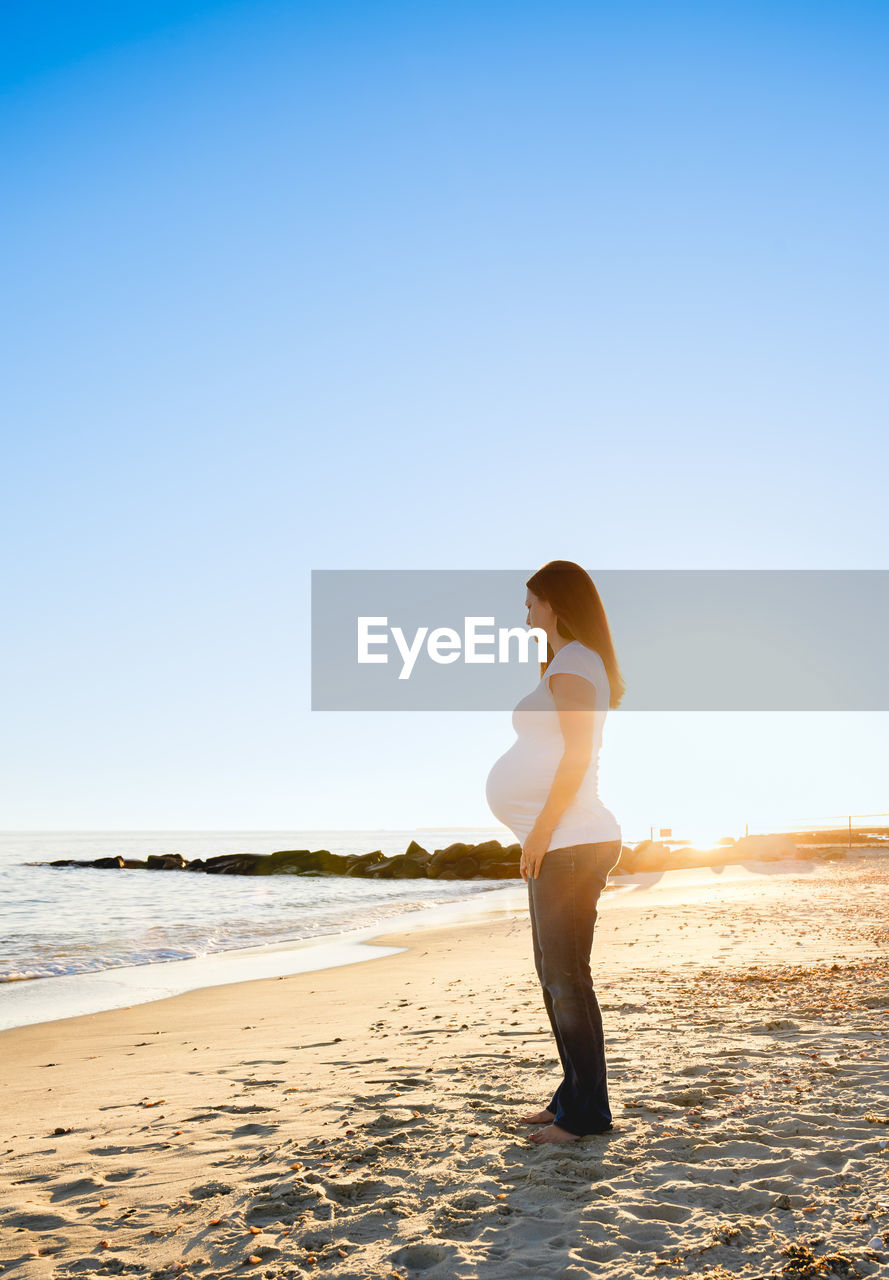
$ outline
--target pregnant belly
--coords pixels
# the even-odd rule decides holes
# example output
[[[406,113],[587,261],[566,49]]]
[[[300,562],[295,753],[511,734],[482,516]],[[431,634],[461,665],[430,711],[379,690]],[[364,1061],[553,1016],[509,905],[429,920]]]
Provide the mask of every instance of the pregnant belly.
[[[495,762],[489,773],[486,784],[486,800],[491,811],[498,820],[511,829],[526,826],[528,817],[534,820],[546,802],[561,752],[550,761],[540,756],[538,746],[532,754],[522,748],[520,741]]]

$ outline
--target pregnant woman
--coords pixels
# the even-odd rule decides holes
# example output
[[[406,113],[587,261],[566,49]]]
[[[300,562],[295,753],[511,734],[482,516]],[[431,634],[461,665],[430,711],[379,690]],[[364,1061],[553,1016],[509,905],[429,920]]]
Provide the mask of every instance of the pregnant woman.
[[[619,704],[625,688],[616,660],[607,619],[597,589],[586,571],[574,562],[558,560],[546,564],[526,582],[527,625],[544,629],[548,639],[548,659],[537,687],[516,705],[511,719],[518,739],[491,769],[486,786],[487,803],[497,819],[513,831],[522,848],[520,870],[527,883],[535,964],[565,1077],[544,1110],[519,1117],[523,1123],[540,1126],[530,1137],[537,1143],[569,1142],[614,1128],[608,1098],[602,1018],[591,978],[590,962],[598,899],[620,854],[623,834],[615,817],[598,799],[598,759],[607,710]]]

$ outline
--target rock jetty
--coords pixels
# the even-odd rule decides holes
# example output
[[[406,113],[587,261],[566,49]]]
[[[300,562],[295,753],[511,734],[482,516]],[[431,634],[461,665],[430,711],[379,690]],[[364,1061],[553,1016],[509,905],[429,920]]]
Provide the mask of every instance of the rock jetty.
[[[403,854],[387,857],[379,849],[363,854],[340,855],[327,850],[285,850],[267,854],[241,853],[189,860],[177,853],[151,855],[143,860],[109,855],[92,860],[59,859],[46,863],[30,864],[58,867],[133,869],[197,872],[220,875],[260,875],[347,876],[388,879],[506,880],[520,878],[521,846],[517,843],[504,846],[495,839],[478,844],[456,843],[430,852],[413,840]],[[613,875],[629,875],[686,868],[713,867],[736,863],[819,857],[844,857],[844,851],[836,846],[798,848],[796,841],[787,835],[759,835],[724,841],[716,849],[672,848],[665,844],[648,840],[633,846],[625,844]]]
[[[431,853],[413,840],[403,854],[387,858],[379,849],[365,854],[340,855],[327,850],[285,850],[267,854],[242,853],[188,860],[178,853],[151,855],[144,859],[127,858],[121,855],[101,857],[93,860],[58,859],[39,866],[138,869],[156,871],[181,871],[223,875],[298,875],[321,876],[341,875],[385,879],[518,879],[521,847],[518,843],[504,847],[498,840],[475,844],[455,843]]]

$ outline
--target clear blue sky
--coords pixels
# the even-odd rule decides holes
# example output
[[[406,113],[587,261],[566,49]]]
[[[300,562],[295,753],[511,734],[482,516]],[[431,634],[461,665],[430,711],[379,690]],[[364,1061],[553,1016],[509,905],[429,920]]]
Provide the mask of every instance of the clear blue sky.
[[[0,827],[362,827],[494,823],[483,800],[486,770],[513,738],[506,714],[328,714],[308,711],[309,574],[312,568],[533,568],[556,556],[597,568],[887,568],[887,138],[889,11],[880,3],[617,4],[573,3],[155,3],[52,5],[36,2],[0,18],[0,215],[3,255],[0,511],[3,583]],[[605,729],[602,794],[633,837],[653,822],[731,830],[748,817],[888,810],[889,716],[683,716],[616,714]]]

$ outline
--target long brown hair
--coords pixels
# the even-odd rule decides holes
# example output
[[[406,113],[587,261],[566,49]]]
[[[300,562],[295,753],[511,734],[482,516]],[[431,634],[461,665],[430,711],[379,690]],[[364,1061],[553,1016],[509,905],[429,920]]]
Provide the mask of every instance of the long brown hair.
[[[616,708],[622,700],[626,687],[617,662],[607,617],[597,589],[587,571],[572,561],[554,560],[547,563],[527,580],[526,585],[534,595],[548,603],[556,615],[557,633],[567,640],[577,640],[598,653],[602,660],[609,678],[610,696],[609,707]],[[541,665],[541,677],[555,655],[552,646],[548,642],[547,662]]]

